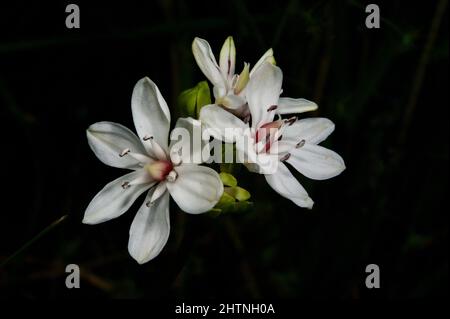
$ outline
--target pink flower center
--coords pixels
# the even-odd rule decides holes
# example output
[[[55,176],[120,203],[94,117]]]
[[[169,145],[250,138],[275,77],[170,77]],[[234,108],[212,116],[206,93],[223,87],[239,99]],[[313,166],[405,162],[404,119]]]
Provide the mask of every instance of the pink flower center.
[[[166,179],[166,178],[173,169],[173,164],[169,161],[165,161],[159,160],[161,161],[156,161],[146,165],[145,167],[147,171],[152,178],[157,181],[162,181]]]

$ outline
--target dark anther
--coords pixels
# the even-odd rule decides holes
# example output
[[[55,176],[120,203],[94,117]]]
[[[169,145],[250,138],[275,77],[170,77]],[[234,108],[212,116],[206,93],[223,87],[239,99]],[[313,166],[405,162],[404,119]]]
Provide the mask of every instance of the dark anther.
[[[287,154],[283,156],[280,160],[281,161],[285,161],[289,159],[291,155],[292,154],[288,153]]]
[[[267,112],[269,112],[277,109],[279,107],[277,105],[274,105],[270,106],[267,110]]]
[[[305,140],[304,139],[300,141],[296,146],[296,148],[300,148],[304,146],[305,144]]]
[[[292,117],[288,119],[285,120],[285,123],[289,124],[289,126],[296,122],[297,118],[298,117],[293,116],[295,117]]]
[[[130,149],[126,149],[122,151],[119,155],[119,157],[122,157],[126,155],[130,152]]]

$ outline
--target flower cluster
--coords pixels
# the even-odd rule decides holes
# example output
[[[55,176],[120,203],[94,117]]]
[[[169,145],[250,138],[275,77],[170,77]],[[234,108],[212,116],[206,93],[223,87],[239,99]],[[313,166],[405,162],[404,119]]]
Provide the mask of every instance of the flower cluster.
[[[110,166],[127,169],[131,172],[107,184],[94,198],[87,207],[83,221],[87,224],[96,224],[118,217],[127,211],[136,199],[146,191],[146,196],[133,221],[130,229],[128,251],[138,263],[145,263],[157,256],[166,244],[170,233],[169,206],[170,196],[183,211],[192,215],[221,209],[228,200],[246,201],[250,196],[247,191],[237,186],[237,182],[233,176],[224,172],[219,173],[204,164],[218,162],[225,157],[211,155],[210,137],[219,142],[222,151],[222,143],[234,146],[230,149],[237,154],[236,161],[245,165],[249,171],[265,175],[267,182],[275,191],[301,207],[312,208],[313,202],[306,191],[288,169],[287,163],[304,176],[317,180],[328,179],[341,173],[346,168],[343,159],[336,153],[319,145],[334,129],[334,124],[326,118],[309,118],[298,120],[293,114],[316,110],[318,105],[305,99],[281,97],[283,73],[275,63],[272,49],[268,50],[252,68],[246,62],[240,74],[235,74],[236,52],[233,38],[228,36],[221,50],[218,64],[207,40],[195,38],[192,45],[193,54],[200,69],[213,86],[214,103],[211,103],[207,84],[196,86],[204,93],[201,99],[197,90],[191,89],[183,95],[188,100],[192,97],[194,112],[188,117],[178,119],[171,134],[170,129],[171,118],[168,106],[155,83],[148,78],[141,79],[134,87],[131,104],[133,118],[137,135],[122,125],[110,122],[99,122],[90,126],[87,131],[88,142],[95,155],[104,163]],[[197,104],[200,100],[204,101],[202,105]]]

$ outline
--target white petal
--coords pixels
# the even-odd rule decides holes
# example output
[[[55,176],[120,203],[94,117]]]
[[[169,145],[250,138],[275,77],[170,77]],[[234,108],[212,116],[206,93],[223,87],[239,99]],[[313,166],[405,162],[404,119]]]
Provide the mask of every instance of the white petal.
[[[221,98],[225,96],[227,94],[227,90],[226,87],[217,85],[216,84],[213,88],[213,94],[216,100]]]
[[[273,49],[271,48],[265,52],[263,56],[259,59],[250,72],[250,77],[253,76],[254,72],[265,62],[269,62],[270,64],[273,60],[274,62],[273,53]]]
[[[219,200],[223,193],[223,185],[217,172],[210,168],[193,164],[183,164],[175,168],[178,175],[177,179],[173,182],[168,182],[167,187],[172,197],[181,209],[187,213],[196,214],[207,212],[214,207]]]
[[[144,147],[137,136],[129,129],[119,124],[111,122],[99,122],[90,126],[87,131],[88,142],[92,150],[99,159],[105,164],[113,167],[133,169],[139,169],[139,161],[130,156],[119,156],[124,150],[129,149],[131,152],[141,154],[147,154]]]
[[[230,35],[225,41],[222,47],[220,54],[220,58],[219,62],[220,68],[224,77],[231,83],[232,78],[235,72],[235,67],[236,51],[234,42],[232,37]]]
[[[225,79],[223,77],[209,44],[206,40],[199,38],[195,38],[192,44],[192,49],[194,57],[199,67],[204,74],[211,82],[215,86],[226,87]]]
[[[277,111],[280,114],[285,114],[300,113],[312,111],[317,110],[318,107],[317,104],[311,101],[301,98],[297,98],[297,99],[285,97],[280,97],[278,102],[278,106]]]
[[[283,135],[283,140],[294,140],[298,143],[302,140],[309,144],[317,144],[321,142],[327,138],[334,130],[335,126],[333,122],[328,119],[324,118],[305,118],[297,121],[290,126],[286,126]]]
[[[285,155],[290,152],[293,148],[295,148],[298,143],[297,141],[290,140],[286,140],[282,139],[282,140],[273,142],[270,147],[269,152],[272,154],[277,154],[281,157]]]
[[[140,264],[146,263],[157,256],[166,245],[170,232],[169,201],[170,196],[168,192],[165,193],[149,206],[147,204],[153,194],[150,190],[143,204],[140,208],[135,217],[130,228],[128,248],[130,255]]]
[[[287,162],[304,175],[312,179],[319,180],[329,179],[338,175],[346,168],[342,157],[335,152],[318,145],[306,144],[300,148],[295,148],[290,151],[291,155]]]
[[[168,137],[170,126],[170,113],[166,102],[162,96],[156,84],[146,77],[137,82],[134,88],[132,98],[132,110],[133,118],[137,133],[141,139],[153,136],[154,139],[167,153],[168,149]],[[152,156],[156,157],[152,151],[151,143],[148,141],[143,143],[148,153]]]
[[[283,78],[281,69],[269,63],[264,63],[257,69],[251,78],[247,86],[246,95],[252,118],[252,127],[257,128],[265,123],[272,122],[274,111],[267,111],[272,106],[278,104],[279,96],[281,91],[282,79]]]
[[[206,161],[208,158],[201,157],[209,154],[209,136],[205,137],[203,135],[203,128],[201,122],[192,118],[180,118],[177,120],[176,127],[171,131],[170,155],[173,163],[179,163],[180,161],[184,163],[195,163],[199,164]]]
[[[125,189],[122,187],[123,183],[132,181],[141,177],[145,173],[142,169],[125,175],[107,184],[94,198],[90,203],[87,208],[84,216],[83,223],[88,224],[97,224],[117,217],[125,213],[137,198],[144,192],[151,187],[151,183],[132,185]]]
[[[219,101],[216,101],[217,104],[220,104],[230,109],[237,109],[241,107],[246,104],[246,103],[245,99],[237,95],[231,94],[229,94],[224,97],[217,100]]]
[[[301,207],[312,208],[313,204],[312,200],[309,196],[306,191],[291,173],[287,167],[282,163],[280,162],[276,173],[268,175],[264,175],[269,185],[277,192],[281,195],[289,199],[299,206]]]
[[[210,134],[217,139],[227,142],[232,143],[235,139],[236,135],[242,134],[242,131],[248,130],[248,125],[234,115],[228,112],[221,107],[217,105],[207,105],[202,108],[200,112],[200,118],[201,122],[205,124]]]

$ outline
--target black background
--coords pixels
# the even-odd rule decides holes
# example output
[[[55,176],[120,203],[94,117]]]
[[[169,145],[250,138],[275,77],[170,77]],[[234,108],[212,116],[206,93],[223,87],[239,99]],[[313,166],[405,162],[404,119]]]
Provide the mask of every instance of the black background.
[[[135,2],[77,2],[81,11],[81,29],[65,28],[65,1],[32,2],[15,1],[0,4],[0,67],[1,171],[0,259],[4,260],[56,219],[64,215],[69,217],[0,269],[0,295],[4,297],[39,298],[198,298],[219,300],[223,298],[327,298],[338,299],[381,298],[394,299],[444,296],[448,294],[448,84],[448,8],[439,19],[439,9],[448,1],[378,1],[382,19],[380,29],[366,29],[365,1],[200,1],[167,0]],[[105,120],[119,122],[133,129],[130,102],[133,85],[145,75],[159,85],[175,119],[177,94],[204,79],[193,58],[189,47],[195,35],[207,39],[217,55],[227,35],[233,35],[236,43],[238,70],[247,62],[254,63],[267,48],[273,47],[277,63],[284,72],[283,92],[286,96],[307,98],[319,103],[319,110],[311,115],[331,118],[337,128],[324,144],[345,158],[347,168],[339,177],[325,181],[313,181],[297,176],[316,203],[312,211],[302,209],[273,192],[262,177],[242,169],[236,172],[240,184],[251,192],[255,207],[249,213],[223,215],[217,218],[183,214],[172,204],[171,213],[172,232],[167,246],[155,260],[140,267],[127,253],[128,231],[139,201],[122,217],[104,224],[89,226],[81,224],[85,208],[96,192],[124,172],[101,164],[88,147],[84,131],[92,123]],[[364,285],[366,264],[377,263],[381,270],[381,289],[369,291]],[[81,289],[66,289],[64,266],[71,263],[81,265]]]

